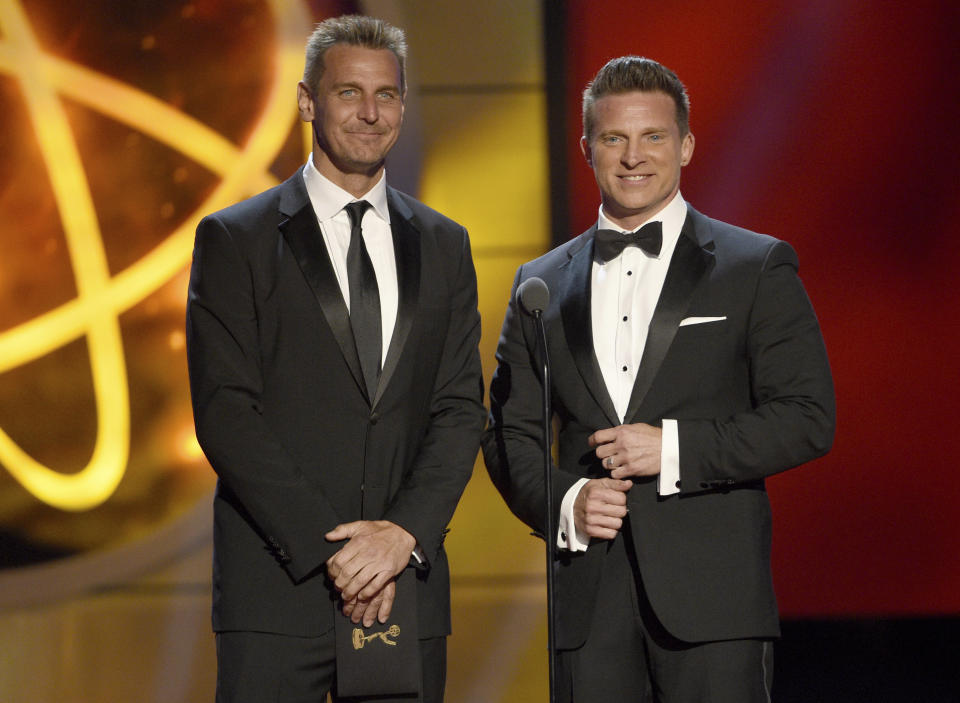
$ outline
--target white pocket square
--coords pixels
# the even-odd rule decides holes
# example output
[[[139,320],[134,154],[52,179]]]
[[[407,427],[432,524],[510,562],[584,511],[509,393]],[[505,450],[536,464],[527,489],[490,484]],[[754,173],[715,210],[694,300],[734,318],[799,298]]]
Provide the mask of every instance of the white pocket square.
[[[718,317],[687,317],[680,322],[679,326],[686,326],[726,320],[727,316],[720,316]]]

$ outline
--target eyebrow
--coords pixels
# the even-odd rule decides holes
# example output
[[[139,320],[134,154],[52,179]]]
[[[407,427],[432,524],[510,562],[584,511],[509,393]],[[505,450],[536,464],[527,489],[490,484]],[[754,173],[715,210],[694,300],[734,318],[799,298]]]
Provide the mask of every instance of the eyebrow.
[[[628,136],[628,130],[617,128],[611,128],[597,132],[597,138],[608,136]],[[660,133],[669,133],[670,129],[666,126],[651,126],[641,130],[641,135],[646,135]]]
[[[362,91],[363,87],[359,83],[352,81],[345,81],[340,83],[334,84],[331,88],[336,90],[346,88],[355,88]],[[399,93],[400,91],[399,87],[395,84],[388,84],[374,88],[373,93],[388,91]]]

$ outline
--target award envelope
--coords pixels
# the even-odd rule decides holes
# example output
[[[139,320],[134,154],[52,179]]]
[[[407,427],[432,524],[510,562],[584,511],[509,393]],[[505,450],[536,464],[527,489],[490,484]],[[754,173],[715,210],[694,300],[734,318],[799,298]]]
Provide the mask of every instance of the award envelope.
[[[420,685],[420,652],[417,631],[416,594],[416,570],[408,567],[396,579],[396,595],[388,621],[382,625],[378,620],[370,628],[354,623],[337,608],[335,619],[336,634],[337,694],[342,697],[399,694],[418,694]]]

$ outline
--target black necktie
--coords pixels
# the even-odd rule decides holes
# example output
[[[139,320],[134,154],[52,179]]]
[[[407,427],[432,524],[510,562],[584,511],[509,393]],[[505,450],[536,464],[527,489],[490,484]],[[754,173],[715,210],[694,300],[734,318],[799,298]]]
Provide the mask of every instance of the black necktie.
[[[595,237],[595,251],[598,257],[604,262],[608,262],[621,254],[626,246],[638,246],[647,253],[653,256],[659,255],[662,244],[662,226],[660,221],[653,221],[648,223],[634,232],[622,233],[614,230],[604,229],[597,229]]]
[[[363,239],[361,224],[365,210],[371,206],[368,201],[356,201],[345,206],[351,221],[351,238],[347,253],[347,268],[350,302],[350,319],[362,371],[371,404],[375,396],[380,372],[382,341],[382,331],[379,293],[375,273]]]

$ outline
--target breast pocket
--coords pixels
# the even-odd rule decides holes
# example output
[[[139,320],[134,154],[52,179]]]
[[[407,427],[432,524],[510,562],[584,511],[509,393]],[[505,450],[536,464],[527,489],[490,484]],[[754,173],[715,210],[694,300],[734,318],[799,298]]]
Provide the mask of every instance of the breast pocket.
[[[682,325],[678,328],[664,363],[664,369],[672,379],[690,383],[692,387],[727,372],[738,354],[736,336],[733,332],[733,326],[728,319],[712,319],[708,321]]]
[[[730,328],[730,323],[725,316],[702,316],[698,317],[687,317],[681,322],[677,332],[677,339],[696,339],[725,336]]]

